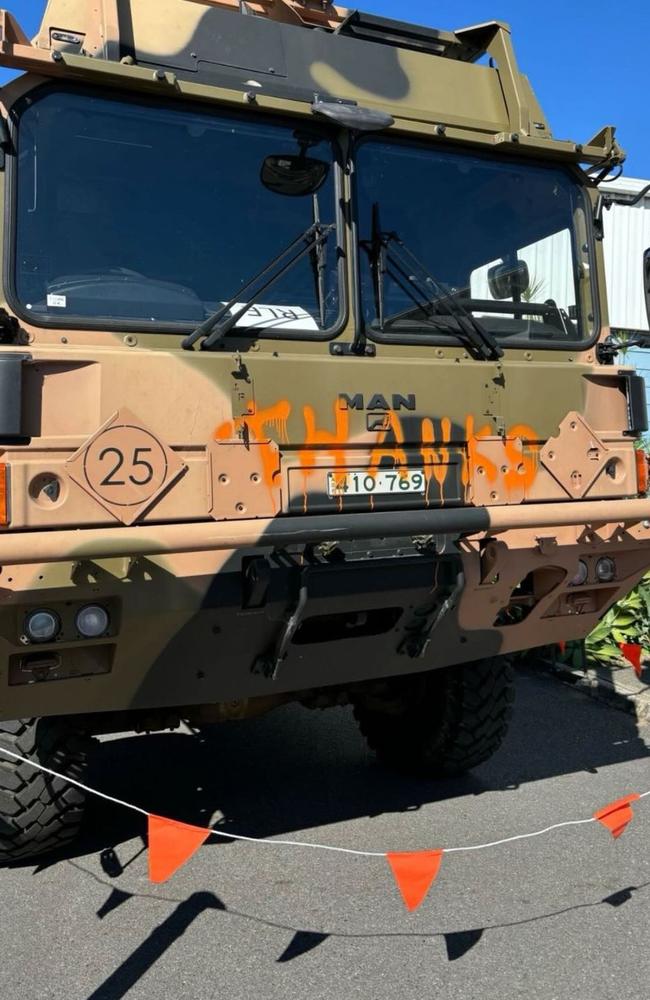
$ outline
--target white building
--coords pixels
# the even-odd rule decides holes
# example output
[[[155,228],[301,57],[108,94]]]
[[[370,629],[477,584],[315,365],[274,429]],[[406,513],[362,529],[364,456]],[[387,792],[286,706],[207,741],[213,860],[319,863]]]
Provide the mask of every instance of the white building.
[[[601,184],[601,190],[616,199],[616,203],[604,214],[604,250],[611,329],[629,332],[647,332],[649,328],[643,286],[643,254],[650,246],[650,191],[633,207],[626,204],[650,182],[644,180],[624,177],[615,181]],[[629,351],[625,359],[627,363],[633,363],[641,375],[645,378],[648,402],[650,407],[650,349],[634,349]]]
[[[604,212],[604,248],[610,319],[610,325],[615,330],[647,332],[649,328],[643,289],[643,252],[650,247],[650,190],[637,205],[630,207],[629,203],[650,181],[631,178],[621,178],[615,181],[601,184],[601,190],[615,199],[615,204]]]

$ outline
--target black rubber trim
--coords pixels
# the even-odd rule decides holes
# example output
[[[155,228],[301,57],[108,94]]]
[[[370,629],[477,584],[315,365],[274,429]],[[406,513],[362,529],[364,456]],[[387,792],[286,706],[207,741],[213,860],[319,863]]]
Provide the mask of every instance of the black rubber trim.
[[[25,438],[22,423],[22,366],[24,362],[30,360],[30,355],[19,353],[0,351],[0,441]]]
[[[623,375],[628,407],[628,417],[629,425],[628,436],[638,437],[646,433],[649,428],[647,398],[645,381],[640,375],[626,372]]]

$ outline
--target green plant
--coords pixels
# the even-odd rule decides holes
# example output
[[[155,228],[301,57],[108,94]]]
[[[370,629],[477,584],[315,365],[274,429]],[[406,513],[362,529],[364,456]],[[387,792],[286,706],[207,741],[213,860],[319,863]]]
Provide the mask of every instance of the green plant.
[[[624,643],[641,645],[646,653],[650,653],[650,572],[634,590],[610,609],[585,641],[585,651],[588,659],[606,665],[614,665],[620,661],[622,657],[620,646]]]
[[[538,279],[533,275],[531,275],[528,286],[522,294],[522,299],[527,302],[537,301],[541,296],[545,283],[544,279]]]
[[[529,281],[528,287],[522,293],[522,299],[526,302],[535,302],[541,299],[543,294],[543,290],[545,283],[544,279],[537,279],[535,275],[531,275]],[[527,321],[534,321],[537,317],[533,315],[524,315],[523,319]]]

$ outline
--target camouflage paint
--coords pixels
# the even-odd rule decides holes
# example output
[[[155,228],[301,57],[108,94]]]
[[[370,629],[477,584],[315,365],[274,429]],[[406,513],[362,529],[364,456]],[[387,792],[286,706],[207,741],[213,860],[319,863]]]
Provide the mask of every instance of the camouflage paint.
[[[29,353],[24,379],[26,443],[4,444],[0,459],[11,467],[11,523],[0,536],[0,717],[162,709],[234,701],[337,686],[438,667],[587,634],[607,608],[634,585],[650,565],[650,502],[639,498],[621,367],[600,364],[593,346],[567,352],[508,348],[500,364],[473,360],[461,346],[376,345],[376,357],[330,356],[328,343],[232,337],[219,352],[182,351],[180,334],[39,327],[4,302],[5,313],[15,321],[1,352]],[[19,98],[46,80],[129,91],[133,95],[310,120],[313,92],[322,91],[387,111],[395,117],[394,134],[571,166],[621,160],[611,127],[582,144],[555,139],[526,78],[518,70],[508,27],[497,22],[438,36],[445,57],[333,35],[347,11],[315,0],[247,0],[246,30],[257,37],[262,19],[270,20],[287,65],[273,75],[251,51],[252,68],[221,64],[211,50],[216,29],[239,35],[244,26],[234,0],[51,0],[33,45],[10,14],[0,11],[0,63],[27,71],[0,92],[5,117]],[[128,425],[132,433],[152,434],[178,461],[176,478],[165,479],[130,520],[94,495],[84,456],[101,428]],[[371,630],[292,644],[276,680],[254,671],[257,658],[274,645],[302,572],[310,582],[309,620],[329,623],[351,611],[380,624]],[[377,496],[355,502],[325,495],[326,471],[421,467],[427,471],[426,496],[391,505]],[[414,395],[415,411],[387,411],[379,430],[368,430],[367,413],[341,405],[342,395]],[[66,625],[59,643],[35,647],[21,641],[25,612],[34,607],[53,607]],[[111,607],[108,635],[88,643],[74,634],[75,610],[97,600]],[[272,580],[264,604],[246,598],[251,560],[261,559]],[[464,585],[439,621],[439,601],[451,593],[437,582],[443,563]],[[601,341],[608,335],[602,249],[595,246]],[[347,213],[342,249],[351,291],[357,247]],[[594,565],[603,554],[616,558],[617,578],[605,586],[594,583]],[[351,308],[337,341],[351,345],[358,330]],[[580,558],[589,565],[590,585],[570,587]],[[246,399],[236,393],[243,357],[249,380]],[[471,61],[481,50],[494,58],[494,68]],[[41,488],[54,478],[60,486],[54,501]],[[343,200],[350,205],[351,181],[343,177]],[[192,51],[201,54],[202,69],[190,64]],[[250,75],[262,83],[251,98]],[[528,605],[517,598],[525,581]],[[402,609],[395,623],[386,612]],[[571,422],[582,428],[572,440]]]

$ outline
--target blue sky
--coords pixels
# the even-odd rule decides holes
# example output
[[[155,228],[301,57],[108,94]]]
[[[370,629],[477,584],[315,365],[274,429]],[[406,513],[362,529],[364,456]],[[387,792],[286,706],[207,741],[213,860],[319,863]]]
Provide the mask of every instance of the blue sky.
[[[511,23],[520,66],[529,76],[556,136],[584,142],[604,124],[618,124],[618,139],[628,152],[626,175],[650,178],[650,63],[648,51],[650,32],[650,0],[625,0],[620,4],[596,0],[587,3],[573,0],[412,0],[360,0],[357,6],[367,11],[446,29],[452,29],[496,18]],[[36,31],[46,0],[4,0],[4,4],[17,15],[29,35]],[[0,81],[8,74],[0,72]]]

